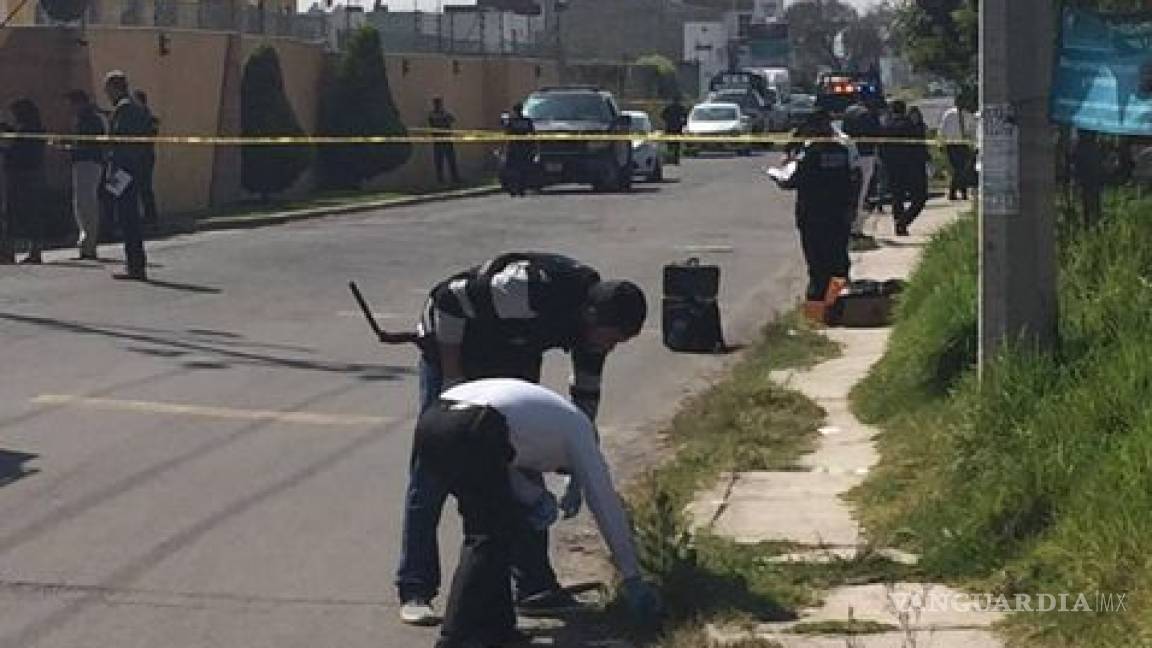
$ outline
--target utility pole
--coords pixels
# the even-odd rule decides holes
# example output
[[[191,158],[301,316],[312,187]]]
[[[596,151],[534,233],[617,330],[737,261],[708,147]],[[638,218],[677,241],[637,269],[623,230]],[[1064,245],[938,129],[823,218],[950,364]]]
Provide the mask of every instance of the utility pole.
[[[1047,115],[1055,20],[1052,0],[981,0],[981,72],[980,279],[980,361],[983,368],[1005,344],[1018,341],[1034,349],[1049,348],[1057,338],[1057,297],[1056,293],[1054,139]]]

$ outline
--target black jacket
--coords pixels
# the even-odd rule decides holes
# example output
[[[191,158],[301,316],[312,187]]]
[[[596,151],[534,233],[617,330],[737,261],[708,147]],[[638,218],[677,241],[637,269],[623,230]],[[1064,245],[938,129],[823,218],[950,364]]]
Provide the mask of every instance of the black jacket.
[[[573,365],[572,399],[581,409],[594,418],[598,407],[605,354],[583,348],[583,313],[589,289],[601,280],[597,271],[573,259],[554,253],[507,253],[449,278],[433,287],[417,330],[426,342],[461,344],[465,378],[511,377],[537,381],[544,351],[560,348],[571,353]],[[430,363],[437,364],[436,344],[422,344]]]
[[[114,136],[149,136],[153,134],[153,118],[146,108],[126,97],[115,106],[110,121],[110,134]],[[115,167],[124,170],[134,177],[143,172],[148,162],[151,145],[144,143],[118,143],[110,145],[110,159]]]
[[[798,165],[786,187],[797,189],[796,216],[798,223],[817,221],[842,221],[854,215],[857,195],[853,181],[853,172],[849,149],[838,142],[820,141],[806,144],[800,154]]]
[[[929,159],[928,146],[922,142],[927,138],[925,126],[914,124],[907,116],[894,116],[888,126],[885,133],[886,137],[896,139],[919,140],[919,142],[906,144],[896,143],[887,143],[880,149],[883,162],[890,167],[909,168],[919,165],[923,166]]]
[[[104,122],[94,107],[90,106],[78,115],[74,127],[74,133],[80,135],[102,135],[106,133]],[[97,142],[85,141],[77,141],[72,143],[71,158],[73,162],[103,162],[105,153],[103,145]]]

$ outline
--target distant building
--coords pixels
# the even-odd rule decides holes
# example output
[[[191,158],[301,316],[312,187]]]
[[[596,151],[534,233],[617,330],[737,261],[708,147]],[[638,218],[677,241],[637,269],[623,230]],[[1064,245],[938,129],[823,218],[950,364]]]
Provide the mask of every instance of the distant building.
[[[683,61],[695,63],[699,65],[699,83],[698,88],[701,92],[708,87],[709,80],[718,73],[728,69],[729,43],[729,32],[724,22],[720,21],[711,22],[689,22],[684,24],[684,42]]]

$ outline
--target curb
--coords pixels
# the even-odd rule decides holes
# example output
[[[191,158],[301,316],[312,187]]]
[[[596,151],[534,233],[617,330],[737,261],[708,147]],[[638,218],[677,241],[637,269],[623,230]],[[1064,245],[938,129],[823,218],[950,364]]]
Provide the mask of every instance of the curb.
[[[503,190],[498,184],[439,193],[401,197],[375,201],[344,204],[262,214],[212,217],[191,221],[184,227],[176,226],[161,232],[161,236],[194,232],[216,231],[257,228],[319,218],[328,216],[349,214],[368,211],[382,210],[498,194]]]

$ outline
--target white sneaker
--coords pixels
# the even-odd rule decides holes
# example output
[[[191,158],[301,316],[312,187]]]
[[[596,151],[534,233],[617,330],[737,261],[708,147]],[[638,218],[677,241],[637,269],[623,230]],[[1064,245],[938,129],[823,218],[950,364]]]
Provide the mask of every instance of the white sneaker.
[[[410,625],[421,626],[431,626],[436,625],[441,621],[433,608],[430,602],[419,599],[413,599],[402,604],[400,611],[400,617],[403,622]]]

